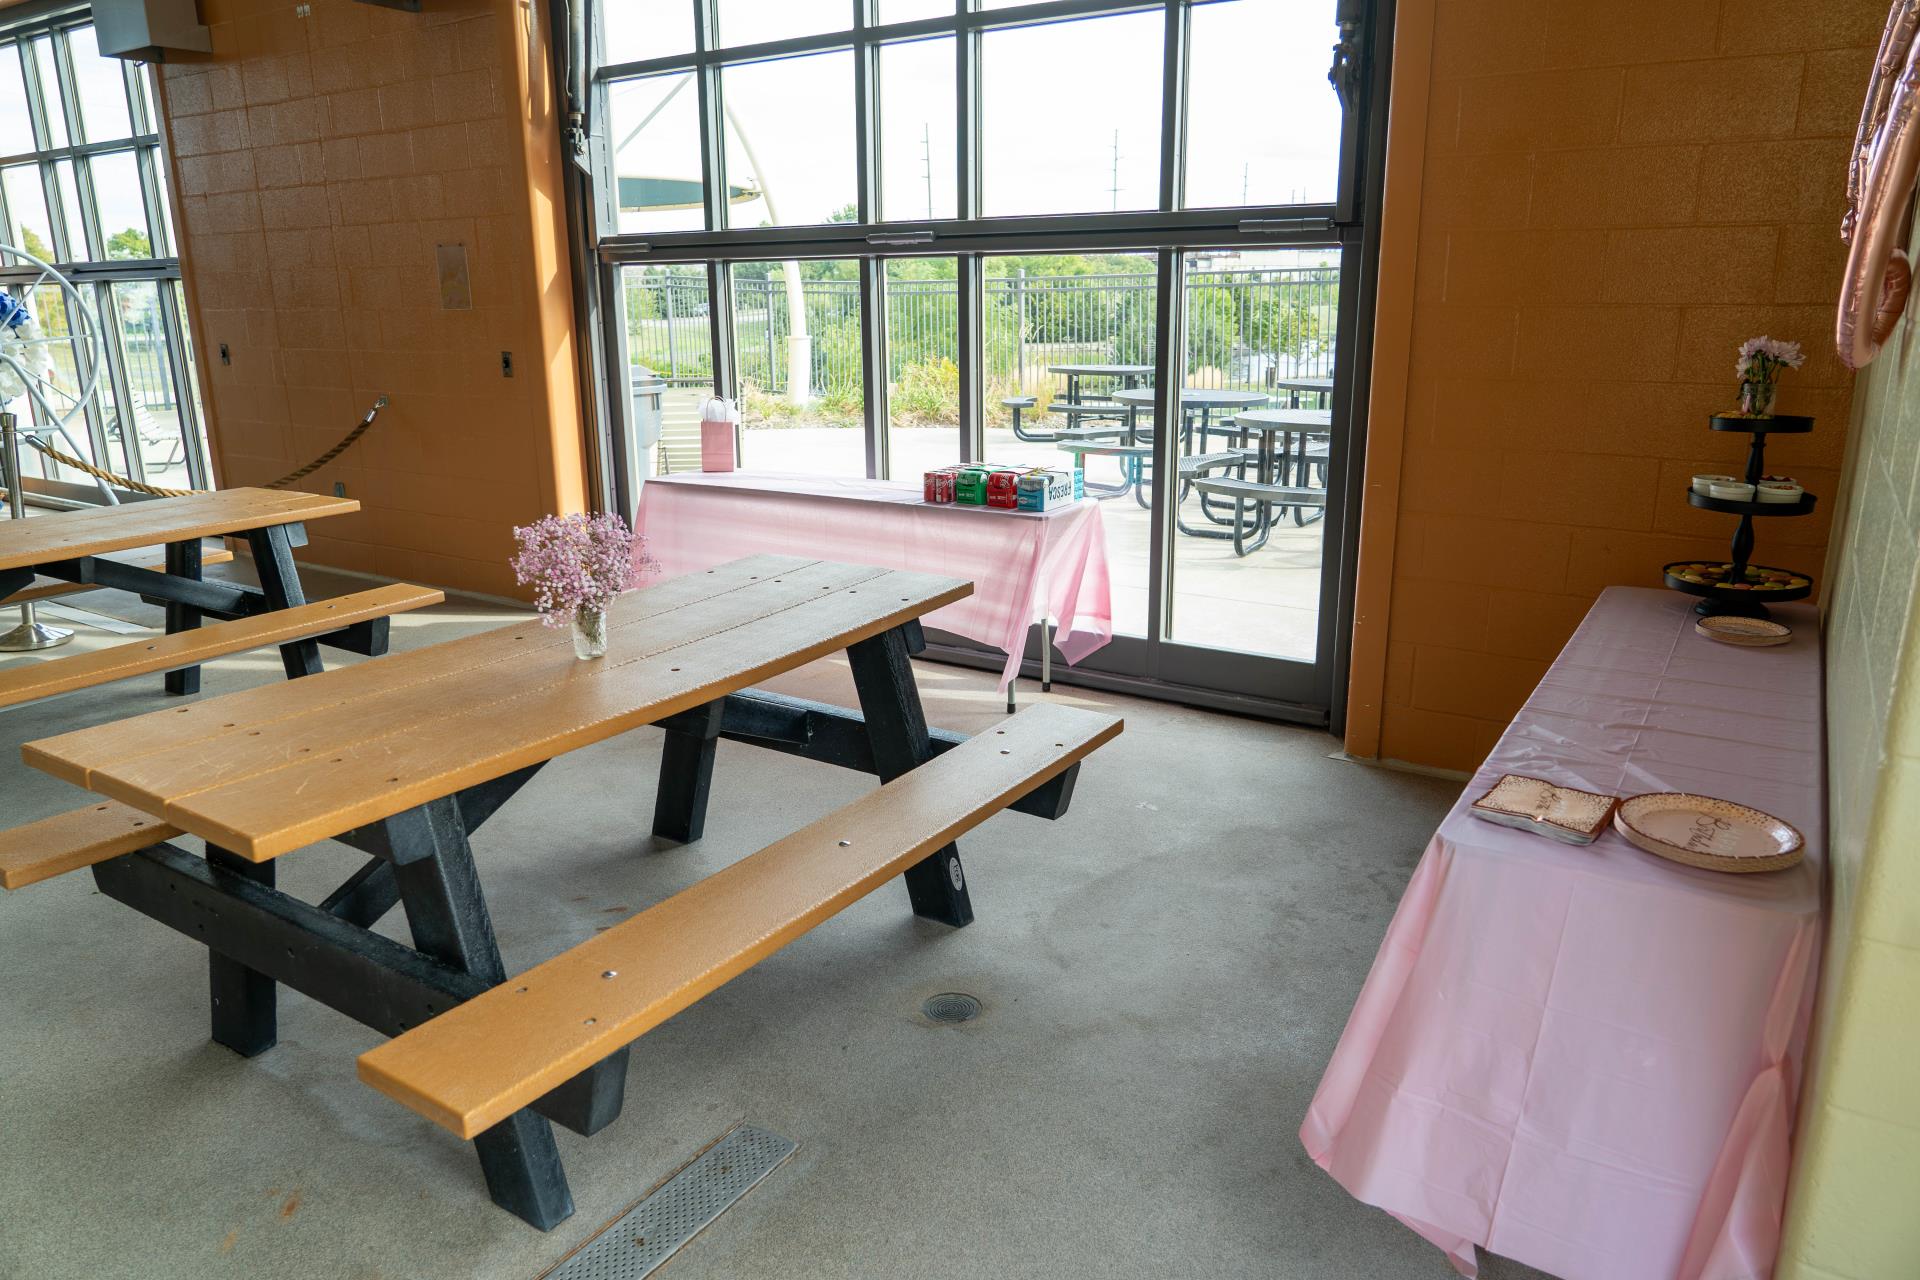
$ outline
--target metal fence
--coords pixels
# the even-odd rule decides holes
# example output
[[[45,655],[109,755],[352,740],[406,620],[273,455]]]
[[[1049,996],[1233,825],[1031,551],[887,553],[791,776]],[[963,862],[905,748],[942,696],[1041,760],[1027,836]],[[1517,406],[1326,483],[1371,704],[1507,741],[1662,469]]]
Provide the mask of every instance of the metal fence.
[[[1065,381],[1051,366],[1088,363],[1153,364],[1155,355],[1156,279],[1150,274],[1047,276],[1019,274],[986,278],[983,341],[988,396],[1059,393]],[[1332,376],[1340,275],[1337,267],[1193,271],[1187,276],[1187,382],[1195,386],[1252,390],[1269,388],[1276,379]],[[625,272],[629,359],[676,385],[706,384],[712,380],[708,292],[704,270]],[[890,383],[939,386],[942,375],[955,359],[958,288],[953,279],[889,279],[886,288]],[[813,279],[801,283],[810,393],[828,404],[857,404],[862,393],[859,284],[853,280]],[[734,281],[736,358],[741,381],[751,392],[782,396],[790,386],[793,322],[785,276],[777,268],[764,279],[738,278]]]

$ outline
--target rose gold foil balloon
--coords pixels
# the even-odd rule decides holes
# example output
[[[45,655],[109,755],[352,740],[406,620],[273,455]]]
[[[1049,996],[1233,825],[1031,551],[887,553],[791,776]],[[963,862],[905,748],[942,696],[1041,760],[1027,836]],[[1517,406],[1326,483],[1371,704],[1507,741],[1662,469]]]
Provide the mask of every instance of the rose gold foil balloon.
[[[1847,190],[1848,207],[1842,223],[1842,240],[1849,245],[1863,200],[1866,171],[1875,136],[1887,117],[1897,79],[1905,65],[1916,34],[1920,29],[1920,0],[1896,0],[1880,42],[1850,157]]]
[[[1920,27],[1920,0],[1899,0],[1891,11],[1875,63],[1849,167],[1849,207],[1842,224],[1842,236],[1850,248],[1836,325],[1836,348],[1842,361],[1856,370],[1874,359],[1900,318],[1911,288],[1912,271],[1903,247],[1908,234],[1907,215],[1920,163],[1920,50],[1914,39]]]

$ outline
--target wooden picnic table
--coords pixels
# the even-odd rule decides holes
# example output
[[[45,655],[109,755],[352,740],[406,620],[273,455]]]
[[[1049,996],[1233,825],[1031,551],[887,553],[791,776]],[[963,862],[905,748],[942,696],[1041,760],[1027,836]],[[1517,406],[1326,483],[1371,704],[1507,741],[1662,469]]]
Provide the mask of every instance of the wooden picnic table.
[[[197,628],[203,618],[236,619],[306,603],[292,549],[306,544],[305,521],[358,511],[357,500],[254,488],[232,489],[0,521],[0,605],[93,586],[124,589],[165,604],[168,635]],[[251,549],[261,586],[204,581],[202,539],[220,536],[244,537]],[[283,651],[289,676],[319,670],[317,643],[326,642],[358,652],[370,652],[365,632],[290,643]],[[169,672],[164,681],[168,693],[189,694],[199,690],[198,666]],[[164,544],[164,559],[158,568],[113,558],[114,554]]]
[[[1039,706],[975,741],[927,728],[909,659],[921,644],[918,618],[973,591],[962,579],[763,554],[624,594],[610,610],[608,656],[579,662],[567,633],[529,621],[348,667],[32,742],[22,749],[28,763],[208,841],[205,859],[164,841],[93,865],[99,889],[211,949],[214,1039],[249,1056],[275,1043],[275,982],[283,982],[397,1040],[362,1057],[362,1079],[474,1142],[494,1202],[545,1230],[573,1212],[548,1119],[591,1134],[619,1115],[630,1040],[891,876],[903,873],[914,913],[958,927],[973,917],[954,836],[1001,807],[1053,818],[1065,811],[1079,757],[1118,731],[1118,722],[1074,708]],[[509,989],[469,844],[470,834],[554,757],[647,724],[666,729],[653,832],[683,842],[701,837],[718,740],[721,736],[894,779],[927,777],[917,792],[893,786],[746,861],[517,979]],[[372,855],[364,868],[316,906],[274,889],[274,859],[329,837]],[[751,685],[844,648],[861,703],[859,712],[754,691]],[[415,946],[405,947],[370,928],[397,903],[404,906]]]

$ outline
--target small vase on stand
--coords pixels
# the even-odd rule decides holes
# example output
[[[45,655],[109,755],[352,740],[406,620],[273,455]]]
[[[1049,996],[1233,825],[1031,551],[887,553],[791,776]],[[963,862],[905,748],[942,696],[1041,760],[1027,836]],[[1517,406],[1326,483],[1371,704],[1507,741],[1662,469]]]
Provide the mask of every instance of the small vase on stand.
[[[1741,382],[1740,410],[1743,415],[1754,417],[1772,417],[1776,390],[1776,384],[1770,379],[1751,379]]]
[[[608,627],[606,610],[584,606],[576,610],[572,624],[573,643],[576,657],[582,661],[603,658],[607,650]]]

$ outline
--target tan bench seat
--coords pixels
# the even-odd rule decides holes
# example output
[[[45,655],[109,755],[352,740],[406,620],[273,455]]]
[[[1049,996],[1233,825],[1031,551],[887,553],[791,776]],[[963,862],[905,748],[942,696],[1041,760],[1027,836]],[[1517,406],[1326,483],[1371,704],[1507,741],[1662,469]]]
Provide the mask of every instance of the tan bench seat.
[[[1122,730],[1117,718],[1055,704],[1041,704],[1010,718],[820,820],[529,971],[360,1056],[361,1079],[465,1139],[474,1137],[581,1073],[1059,774]]]
[[[103,589],[100,583],[77,583],[38,576],[26,587],[0,600],[0,607],[40,601]],[[233,551],[223,548],[202,550],[201,567],[230,562],[235,558]],[[134,567],[154,572],[165,572],[165,559],[128,562]]]
[[[0,671],[0,708],[27,701],[149,673],[195,666],[212,658],[307,639],[377,618],[442,603],[444,596],[440,591],[406,584],[391,584],[356,593],[238,619],[210,623],[145,642],[137,642],[29,663]]]
[[[180,830],[127,805],[107,801],[0,832],[0,889],[14,890],[181,835]]]

